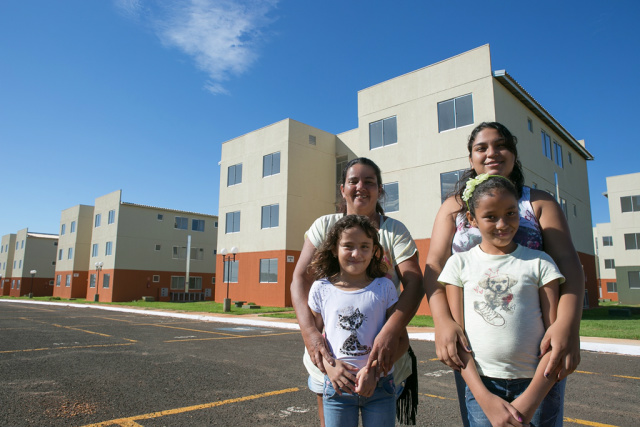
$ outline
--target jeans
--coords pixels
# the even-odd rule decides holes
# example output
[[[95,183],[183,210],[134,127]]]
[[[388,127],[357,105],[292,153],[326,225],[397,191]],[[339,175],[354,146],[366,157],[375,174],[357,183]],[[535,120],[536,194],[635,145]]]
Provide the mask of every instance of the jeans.
[[[339,396],[334,389],[329,379],[325,376],[323,399],[324,416],[326,427],[358,427],[360,411],[362,415],[362,426],[367,427],[395,427],[396,409],[396,392],[392,374],[378,380],[375,391],[371,397],[363,397],[356,394],[343,393]]]
[[[530,423],[531,427],[551,427],[562,426],[563,418],[563,409],[564,395],[566,380],[556,383],[544,399],[536,411]],[[486,377],[481,377],[486,388],[492,393],[500,397],[506,401],[511,402],[525,391],[532,380],[528,378],[522,379],[502,379]],[[468,413],[468,422],[471,427],[491,427],[491,424],[485,415],[482,409],[467,386],[465,386],[465,397],[466,409]]]

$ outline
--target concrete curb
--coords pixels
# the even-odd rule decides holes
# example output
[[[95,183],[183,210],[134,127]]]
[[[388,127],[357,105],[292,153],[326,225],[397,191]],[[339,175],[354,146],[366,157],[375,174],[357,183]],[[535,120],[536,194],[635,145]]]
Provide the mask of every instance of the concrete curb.
[[[7,302],[33,304],[67,306],[72,307],[143,314],[153,316],[160,316],[214,322],[242,325],[268,327],[293,330],[299,330],[298,324],[294,321],[287,319],[278,319],[274,318],[269,320],[257,319],[257,315],[231,315],[175,312],[171,311],[142,309],[117,306],[113,306],[56,302],[13,300],[0,299],[0,303]],[[620,339],[581,337],[581,349],[588,351],[636,356],[640,356],[640,341]],[[435,336],[432,328],[421,328],[409,327],[409,337],[414,340],[433,341]],[[417,332],[424,329],[426,332]]]

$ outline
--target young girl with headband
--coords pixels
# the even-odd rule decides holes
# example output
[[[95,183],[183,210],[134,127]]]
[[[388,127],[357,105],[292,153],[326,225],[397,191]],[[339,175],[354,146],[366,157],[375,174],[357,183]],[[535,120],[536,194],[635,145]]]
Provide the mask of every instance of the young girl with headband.
[[[555,321],[559,296],[559,284],[565,281],[549,254],[519,245],[512,240],[519,226],[518,193],[512,182],[502,176],[483,174],[468,181],[462,199],[467,205],[466,217],[471,226],[478,228],[482,237],[481,243],[468,251],[454,254],[449,258],[438,279],[446,288],[447,298],[453,318],[464,330],[472,350],[471,354],[460,349],[459,354],[465,365],[461,372],[466,384],[465,398],[471,427],[507,425],[555,426],[562,400],[553,393],[557,372],[544,376],[550,353],[539,359],[540,342],[547,328]]]

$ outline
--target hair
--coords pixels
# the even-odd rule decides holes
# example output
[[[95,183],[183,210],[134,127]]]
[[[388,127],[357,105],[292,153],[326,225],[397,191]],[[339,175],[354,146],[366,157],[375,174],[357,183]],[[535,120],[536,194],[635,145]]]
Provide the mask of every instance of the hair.
[[[381,170],[372,160],[363,157],[359,157],[348,162],[342,172],[340,185],[345,185],[347,178],[347,173],[351,167],[357,164],[365,165],[374,169],[379,189],[379,198],[385,196],[385,192],[382,183]],[[337,208],[337,212],[346,215],[347,211],[346,201],[342,199]],[[376,203],[376,210],[379,214],[384,215],[384,210],[378,200]]]
[[[469,153],[469,157],[471,157],[473,145],[478,134],[483,130],[488,128],[495,129],[504,140],[506,148],[514,155],[515,159],[513,170],[507,178],[514,184],[517,191],[517,199],[519,200],[522,194],[522,189],[524,185],[524,176],[521,163],[518,157],[517,144],[517,137],[510,132],[505,126],[497,122],[483,122],[474,128],[469,137],[467,147]],[[460,198],[464,191],[468,180],[474,178],[478,175],[472,166],[469,170],[465,171],[457,183],[453,194]],[[463,213],[467,210],[467,206],[463,203],[459,212]]]
[[[493,195],[493,191],[504,191],[512,194],[517,201],[519,198],[517,189],[513,182],[507,178],[500,176],[494,175],[489,177],[484,181],[477,185],[468,201],[468,210],[472,217],[475,217],[475,210],[479,200],[488,195]]]
[[[343,231],[353,228],[358,227],[363,230],[367,237],[371,238],[373,243],[373,256],[365,272],[369,278],[374,278],[383,277],[387,271],[387,267],[383,260],[384,252],[379,240],[378,233],[374,226],[367,217],[359,215],[346,215],[336,222],[334,226],[331,228],[323,242],[315,253],[308,269],[315,280],[327,277],[332,283],[341,270],[338,258],[334,253],[337,249]]]

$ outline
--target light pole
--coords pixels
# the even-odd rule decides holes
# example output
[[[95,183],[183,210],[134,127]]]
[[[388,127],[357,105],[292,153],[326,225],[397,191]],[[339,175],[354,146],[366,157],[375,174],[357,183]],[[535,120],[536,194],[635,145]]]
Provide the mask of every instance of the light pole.
[[[99,287],[100,271],[102,270],[103,266],[103,262],[101,261],[95,263],[95,266],[97,274],[96,290],[96,294],[94,296],[94,301],[97,302],[99,301]]]
[[[37,273],[37,269],[36,271],[35,269],[30,271],[31,279],[31,287],[29,295],[29,298],[33,298],[33,286],[34,278]]]
[[[229,256],[227,250],[225,247],[220,250],[220,253],[223,257],[223,275],[224,276],[224,269],[225,263],[231,261],[235,261],[235,257],[238,252],[238,248],[234,246],[230,250]],[[223,312],[229,312],[230,310],[229,286],[231,270],[231,264],[228,264],[227,267],[226,282],[227,288],[226,297],[223,303]],[[226,279],[223,277],[223,281]]]

